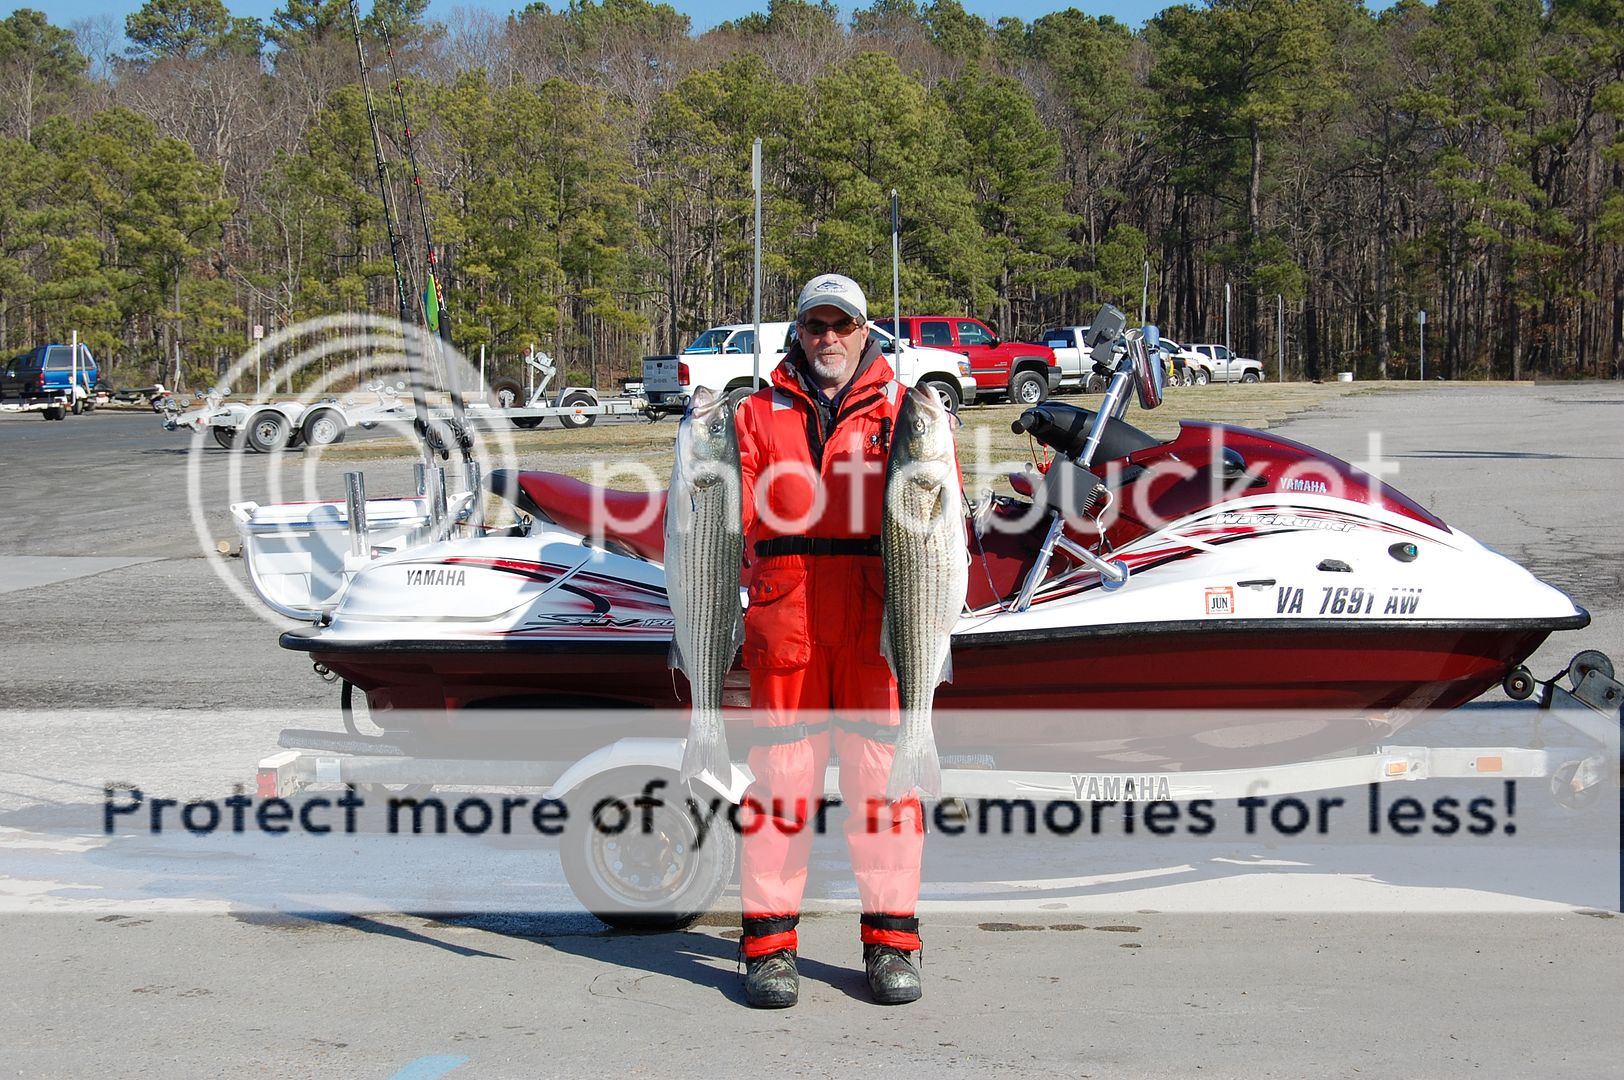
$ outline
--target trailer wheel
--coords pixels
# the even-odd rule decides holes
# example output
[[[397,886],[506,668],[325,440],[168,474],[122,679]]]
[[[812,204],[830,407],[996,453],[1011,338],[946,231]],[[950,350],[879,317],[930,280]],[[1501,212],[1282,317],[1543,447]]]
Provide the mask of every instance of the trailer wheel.
[[[228,450],[236,450],[240,448],[239,429],[211,426],[210,431],[215,441],[222,448]]]
[[[302,426],[304,442],[311,447],[322,447],[343,441],[348,430],[342,415],[334,409],[317,409],[304,419]]]
[[[50,421],[58,421],[64,419],[65,415],[65,410],[59,406],[51,406],[43,410],[41,414],[43,419]]]
[[[534,417],[513,417],[512,421],[516,427],[526,430],[532,430],[539,427],[543,424],[545,417],[536,416]]]
[[[614,928],[639,931],[678,930],[708,912],[732,878],[739,842],[726,812],[714,815],[702,837],[687,804],[688,793],[672,773],[622,772],[602,776],[571,793],[567,801],[579,823],[562,834],[560,856],[565,875],[578,900],[599,919]],[[649,796],[657,802],[648,808],[639,803],[651,778],[665,779],[668,785]]]
[[[506,409],[526,405],[525,388],[519,381],[510,377],[500,377],[491,382],[491,394],[494,405]]]
[[[273,453],[283,448],[288,442],[290,425],[286,417],[275,411],[265,410],[251,416],[246,426],[246,444],[252,451],[260,453]]]
[[[560,425],[567,429],[586,428],[592,426],[596,418],[593,414],[576,415],[572,413],[564,412],[559,415]],[[596,404],[591,396],[583,392],[577,391],[564,395],[559,405],[566,410],[574,406],[590,406]]]

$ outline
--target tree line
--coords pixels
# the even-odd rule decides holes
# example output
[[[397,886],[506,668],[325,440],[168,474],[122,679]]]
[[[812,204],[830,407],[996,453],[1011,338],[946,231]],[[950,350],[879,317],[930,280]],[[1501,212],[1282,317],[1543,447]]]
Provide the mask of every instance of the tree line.
[[[219,0],[150,0],[121,27],[91,22],[64,29],[23,8],[0,24],[0,351],[9,354],[75,330],[129,377],[205,383],[247,347],[250,329],[354,310],[397,311],[395,277],[355,46],[361,37],[409,281],[422,282],[425,221],[437,246],[455,344],[509,358],[534,344],[602,388],[635,371],[641,354],[676,350],[704,326],[750,318],[753,245],[752,141],[763,142],[764,317],[787,317],[800,281],[825,269],[848,273],[867,288],[876,317],[891,309],[890,190],[898,192],[904,310],[977,314],[1013,338],[1084,320],[1106,300],[1186,341],[1224,341],[1274,368],[1282,338],[1288,379],[1356,368],[1363,377],[1415,378],[1425,309],[1427,374],[1446,377],[1619,376],[1624,326],[1624,0],[1404,0],[1375,14],[1356,0],[1219,0],[1167,8],[1138,30],[1075,10],[988,23],[951,0],[878,0],[844,21],[833,4],[786,0],[698,35],[673,7],[644,0],[572,0],[560,11],[538,2],[508,17],[461,10],[448,25],[423,21],[424,0],[375,0],[356,33],[347,0],[290,0],[267,21],[233,17]],[[406,158],[408,125],[422,182],[420,215]]]

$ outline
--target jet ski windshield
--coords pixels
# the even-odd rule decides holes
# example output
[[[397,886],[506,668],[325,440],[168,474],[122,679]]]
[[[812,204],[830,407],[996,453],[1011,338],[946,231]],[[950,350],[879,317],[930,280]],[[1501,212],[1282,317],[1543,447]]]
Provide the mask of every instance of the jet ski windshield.
[[[1024,411],[1011,425],[1015,434],[1027,433],[1040,443],[1074,461],[1081,453],[1097,413],[1093,411],[1063,402],[1050,401]],[[1122,458],[1138,451],[1161,445],[1161,441],[1115,417],[1107,419],[1095,458],[1096,462]]]

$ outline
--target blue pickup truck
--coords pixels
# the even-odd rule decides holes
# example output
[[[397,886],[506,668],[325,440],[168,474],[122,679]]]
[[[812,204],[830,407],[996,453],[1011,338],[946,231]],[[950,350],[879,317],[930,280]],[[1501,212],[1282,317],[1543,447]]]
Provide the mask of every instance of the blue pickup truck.
[[[92,409],[99,382],[99,368],[88,346],[80,342],[76,358],[73,346],[64,344],[43,345],[8,360],[0,370],[0,407],[10,411],[41,411],[46,420],[61,420],[70,411],[77,413]]]

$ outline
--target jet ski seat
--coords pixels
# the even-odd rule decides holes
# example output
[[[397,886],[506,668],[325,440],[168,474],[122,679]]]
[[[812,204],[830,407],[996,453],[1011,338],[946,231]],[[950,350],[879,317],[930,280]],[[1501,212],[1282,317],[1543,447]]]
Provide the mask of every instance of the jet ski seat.
[[[1028,433],[1037,441],[1069,459],[1073,459],[1081,452],[1096,412],[1063,402],[1049,401],[1024,411],[1011,425],[1015,434]],[[1136,452],[1161,445],[1161,441],[1119,419],[1109,418],[1092,464],[1096,466],[1104,462],[1126,457]]]
[[[611,547],[619,547],[653,562],[663,562],[665,491],[626,491],[599,487],[553,472],[498,469],[489,473],[488,486],[492,492],[532,515]]]

